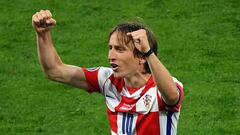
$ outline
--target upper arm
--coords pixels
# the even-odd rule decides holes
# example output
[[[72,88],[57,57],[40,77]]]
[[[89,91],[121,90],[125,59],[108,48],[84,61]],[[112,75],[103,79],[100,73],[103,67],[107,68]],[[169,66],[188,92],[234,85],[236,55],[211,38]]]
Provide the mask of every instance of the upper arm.
[[[162,104],[164,105],[164,109],[166,109],[170,110],[174,112],[178,112],[181,106],[184,96],[183,84],[175,78],[173,76],[174,83],[176,84],[176,88],[178,92],[178,99],[176,103],[171,105],[167,104],[164,100],[163,98],[159,98],[162,100]],[[159,97],[161,97],[160,91],[159,93]]]
[[[62,64],[62,65],[57,67],[57,68],[52,71],[49,72],[48,75],[50,79],[56,81],[71,85],[75,87],[87,90],[88,88],[88,86],[85,75],[81,67],[79,67],[71,65]]]

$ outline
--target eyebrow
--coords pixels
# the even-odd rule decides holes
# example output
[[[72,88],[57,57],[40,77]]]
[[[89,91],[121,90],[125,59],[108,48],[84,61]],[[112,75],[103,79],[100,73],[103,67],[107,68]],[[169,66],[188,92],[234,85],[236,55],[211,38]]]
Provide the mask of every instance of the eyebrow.
[[[123,45],[117,44],[108,44],[108,46],[121,46]]]
[[[115,45],[109,44],[108,45],[109,48],[110,46],[116,48],[120,48],[127,49],[127,46],[118,44]]]

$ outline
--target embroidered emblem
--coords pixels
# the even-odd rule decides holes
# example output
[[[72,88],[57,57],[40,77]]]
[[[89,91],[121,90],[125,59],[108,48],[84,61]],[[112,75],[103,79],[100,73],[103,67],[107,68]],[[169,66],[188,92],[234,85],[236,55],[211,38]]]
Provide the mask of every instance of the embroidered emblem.
[[[144,104],[147,110],[148,111],[149,111],[151,106],[150,105],[152,100],[152,96],[148,94],[147,93],[143,99],[144,103]]]
[[[124,103],[120,108],[120,110],[124,110],[127,111],[131,110],[134,106],[135,105],[126,104]]]

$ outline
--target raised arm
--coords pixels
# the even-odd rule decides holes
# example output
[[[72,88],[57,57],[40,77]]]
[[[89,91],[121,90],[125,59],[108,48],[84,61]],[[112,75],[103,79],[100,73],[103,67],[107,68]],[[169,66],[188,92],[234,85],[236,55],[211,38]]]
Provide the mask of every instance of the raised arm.
[[[161,62],[158,58],[153,52],[152,54],[147,57],[146,56],[146,61],[147,61],[151,71],[154,81],[162,96],[165,102],[169,105],[173,105],[177,103],[179,99],[179,94],[177,90],[177,87],[173,80],[171,75],[164,65]],[[140,52],[145,53],[149,51],[150,49],[149,43],[147,38],[146,31],[143,29],[142,29],[135,31],[127,34],[130,35],[131,35],[134,41],[135,46]]]
[[[56,25],[56,21],[52,18],[52,13],[48,10],[41,10],[40,12],[36,12],[32,17],[32,25],[36,32],[37,43],[38,55],[39,61],[44,72],[49,79],[60,82],[72,85],[73,86],[83,89],[87,89],[88,88],[85,76],[81,68],[76,66],[64,64],[61,60],[56,50],[53,45],[51,37],[51,29]]]

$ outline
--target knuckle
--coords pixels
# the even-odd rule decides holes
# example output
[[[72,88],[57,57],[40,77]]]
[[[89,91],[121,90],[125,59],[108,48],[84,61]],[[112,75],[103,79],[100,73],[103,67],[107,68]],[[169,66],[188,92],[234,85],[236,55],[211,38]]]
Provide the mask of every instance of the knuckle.
[[[50,10],[45,10],[45,12],[50,13]]]
[[[42,19],[42,15],[40,14],[38,14],[38,19]]]

